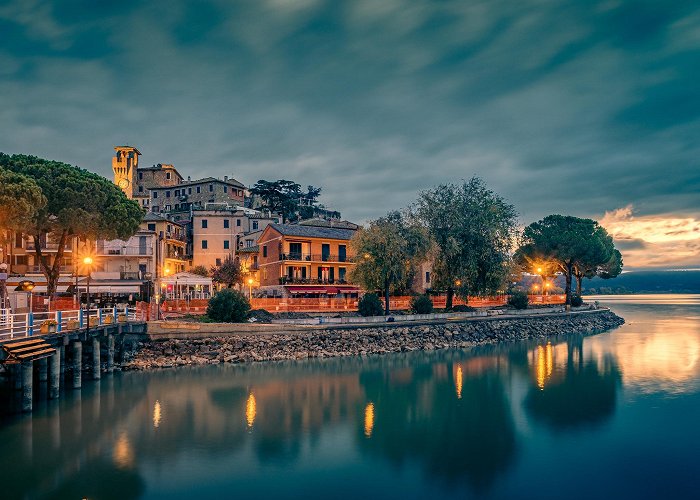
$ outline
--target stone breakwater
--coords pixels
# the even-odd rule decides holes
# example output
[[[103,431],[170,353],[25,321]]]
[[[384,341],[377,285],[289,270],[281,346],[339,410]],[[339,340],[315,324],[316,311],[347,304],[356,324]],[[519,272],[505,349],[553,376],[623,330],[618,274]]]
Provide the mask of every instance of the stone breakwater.
[[[132,350],[124,353],[125,357],[122,370],[140,370],[178,366],[261,361],[290,360],[363,355],[452,348],[467,348],[483,344],[547,338],[552,336],[579,333],[588,334],[599,333],[622,325],[624,320],[607,309],[594,312],[533,317],[494,319],[424,325],[383,324],[366,328],[331,328],[272,335],[241,334],[193,340],[179,339],[156,340],[136,343]]]

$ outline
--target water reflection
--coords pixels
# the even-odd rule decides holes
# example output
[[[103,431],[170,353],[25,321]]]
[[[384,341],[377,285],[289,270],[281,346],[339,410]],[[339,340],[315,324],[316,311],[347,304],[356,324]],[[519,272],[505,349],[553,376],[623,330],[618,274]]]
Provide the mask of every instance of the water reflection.
[[[628,325],[613,333],[589,337],[573,335],[562,339],[452,351],[267,364],[189,368],[156,372],[116,374],[52,402],[37,402],[33,416],[14,416],[0,428],[0,473],[6,498],[41,497],[109,498],[227,496],[234,491],[262,497],[306,491],[310,497],[329,493],[323,481],[351,483],[336,496],[358,497],[366,481],[388,488],[375,493],[384,496],[509,496],[503,488],[527,477],[526,488],[535,479],[548,435],[571,442],[577,450],[616,422],[623,401],[621,388],[639,397],[650,390],[672,395],[697,390],[700,331],[697,310],[680,318],[672,308],[654,316],[645,308],[628,318]],[[552,469],[569,448],[559,446],[547,466]]]

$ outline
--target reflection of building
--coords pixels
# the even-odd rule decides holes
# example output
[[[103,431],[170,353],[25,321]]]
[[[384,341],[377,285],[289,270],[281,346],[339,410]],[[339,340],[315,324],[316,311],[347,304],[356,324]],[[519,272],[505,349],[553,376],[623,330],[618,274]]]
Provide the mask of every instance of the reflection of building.
[[[357,227],[340,222],[336,223],[325,221],[326,226],[301,224],[270,224],[263,232],[258,241],[261,289],[271,294],[290,295],[288,294],[323,296],[342,294],[356,294],[359,288],[347,282],[349,271],[354,265],[352,252],[348,244]],[[335,224],[343,224],[340,228]]]

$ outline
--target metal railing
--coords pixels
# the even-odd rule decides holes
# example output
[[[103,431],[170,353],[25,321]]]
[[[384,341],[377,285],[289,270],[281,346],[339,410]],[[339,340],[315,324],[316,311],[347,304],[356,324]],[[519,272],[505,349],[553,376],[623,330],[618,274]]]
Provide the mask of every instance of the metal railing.
[[[351,262],[347,255],[323,254],[317,254],[303,253],[291,252],[281,254],[281,260],[315,262]]]
[[[98,247],[96,251],[96,255],[107,256],[151,256],[153,253],[153,246],[136,246],[110,247]]]
[[[279,281],[281,285],[292,285],[296,284],[301,285],[337,285],[341,284],[344,285],[349,283],[344,279],[322,279],[300,278],[296,278],[285,276],[286,277],[281,277]]]
[[[0,309],[0,341],[30,337],[35,335],[64,333],[68,331],[86,328],[89,320],[90,328],[119,323],[139,321],[145,321],[145,316],[143,311],[133,307],[117,308],[107,308],[84,310],[75,310],[25,313],[13,313],[8,309]]]

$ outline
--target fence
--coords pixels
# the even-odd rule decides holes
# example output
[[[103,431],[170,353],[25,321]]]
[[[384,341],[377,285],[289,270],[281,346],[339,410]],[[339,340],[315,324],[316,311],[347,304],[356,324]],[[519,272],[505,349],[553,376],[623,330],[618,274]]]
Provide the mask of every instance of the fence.
[[[130,307],[119,309],[115,307],[102,309],[57,311],[45,312],[21,313],[13,313],[8,309],[0,309],[0,341],[33,336],[37,334],[59,333],[71,330],[81,329],[87,327],[89,317],[89,326],[94,327],[129,321],[145,321],[145,315],[142,309]]]
[[[358,311],[358,299],[332,298],[251,298],[251,309],[263,309],[273,313],[282,312],[323,312],[332,313]],[[199,300],[181,301],[167,300],[161,304],[161,312],[165,314],[172,313],[200,315],[205,313],[209,300],[201,299]],[[468,301],[455,297],[452,306],[467,305],[477,308],[503,306],[507,301],[507,295],[491,297],[470,297]],[[530,295],[530,304],[563,304],[565,300],[565,295],[552,295],[546,296]],[[411,304],[412,296],[390,297],[390,309],[394,311],[409,310]],[[436,309],[444,309],[446,305],[446,296],[441,296],[430,297]]]

